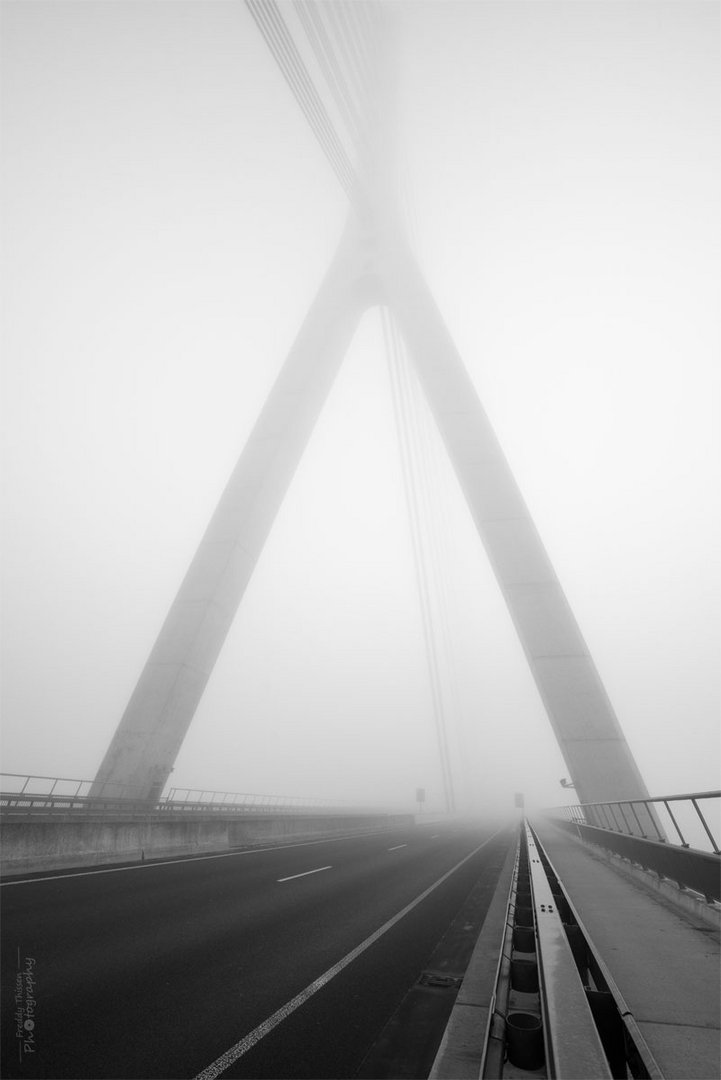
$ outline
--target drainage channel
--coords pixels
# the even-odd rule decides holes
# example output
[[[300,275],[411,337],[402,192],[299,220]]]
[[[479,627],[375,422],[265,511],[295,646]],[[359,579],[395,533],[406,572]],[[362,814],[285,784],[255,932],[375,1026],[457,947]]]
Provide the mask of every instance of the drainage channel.
[[[590,938],[535,833],[526,822],[521,829],[508,903],[505,933],[496,976],[495,990],[480,1076],[486,1080],[530,1076],[563,1080],[603,1080],[607,1078],[663,1080],[663,1076],[619,991]]]

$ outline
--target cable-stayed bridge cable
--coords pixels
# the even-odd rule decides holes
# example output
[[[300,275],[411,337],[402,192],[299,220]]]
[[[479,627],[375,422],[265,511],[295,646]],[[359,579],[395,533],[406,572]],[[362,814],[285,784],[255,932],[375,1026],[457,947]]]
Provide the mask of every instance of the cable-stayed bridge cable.
[[[307,0],[295,0],[295,10],[340,114],[352,140],[357,146],[361,137],[361,122],[357,107],[331,44],[326,29],[315,4]]]
[[[438,508],[433,505],[431,484],[420,421],[421,414],[420,390],[412,375],[400,334],[394,320],[390,320],[400,392],[399,411],[403,418],[413,493],[413,501],[416,507],[416,524],[422,561],[422,582],[425,595],[430,649],[430,664],[437,687],[439,739],[441,743],[451,804],[454,809],[455,797],[446,719],[446,702],[439,651],[439,639],[443,644],[443,631],[442,612],[444,596],[437,549],[434,534]],[[447,672],[452,678],[452,668]]]
[[[246,4],[304,115],[344,189],[352,200],[357,196],[357,179],[354,168],[333,125],[332,121],[276,4],[270,0],[245,0]]]
[[[433,607],[423,532],[421,502],[418,489],[417,464],[413,459],[414,452],[407,399],[398,334],[386,308],[381,313],[391,381],[393,408],[399,442],[405,496],[411,529],[411,537],[430,683],[432,704],[446,808],[449,812],[455,810],[455,795],[448,745],[441,677],[433,621]]]

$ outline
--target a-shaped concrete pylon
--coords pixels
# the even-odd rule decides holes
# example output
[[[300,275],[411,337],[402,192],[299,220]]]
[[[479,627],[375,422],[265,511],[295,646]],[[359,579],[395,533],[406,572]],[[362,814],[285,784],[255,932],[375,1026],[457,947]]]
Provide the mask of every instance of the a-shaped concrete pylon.
[[[155,801],[165,784],[263,546],[363,312],[375,304],[387,305],[400,329],[507,605],[581,802],[644,798],[648,793],[571,610],[477,394],[401,230],[390,225],[371,230],[352,216],[333,262],[253,430],[176,597],[99,770],[91,795],[132,793],[134,797]]]

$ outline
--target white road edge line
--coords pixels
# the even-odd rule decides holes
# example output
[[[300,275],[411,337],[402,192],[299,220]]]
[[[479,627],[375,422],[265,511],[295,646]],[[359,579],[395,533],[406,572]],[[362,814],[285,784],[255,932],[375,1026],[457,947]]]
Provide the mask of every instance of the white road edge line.
[[[403,848],[407,846],[407,843],[402,844],[396,845],[387,849],[389,852]]]
[[[286,877],[277,880],[278,883],[281,883],[320,872],[333,868],[329,865]]]
[[[214,1080],[251,1049],[269,1033],[373,944],[499,834],[503,829],[498,829],[494,834],[478,846],[360,944],[308,986],[269,1017],[197,1075],[193,1080]]]
[[[249,848],[238,851],[224,852],[200,856],[191,856],[184,858],[134,863],[130,865],[46,876],[44,877],[0,881],[0,888],[26,884],[37,884],[48,881],[137,870],[150,870],[172,865],[249,855],[253,854],[293,849],[302,847],[377,836],[377,833],[357,833],[289,844],[260,848]]]

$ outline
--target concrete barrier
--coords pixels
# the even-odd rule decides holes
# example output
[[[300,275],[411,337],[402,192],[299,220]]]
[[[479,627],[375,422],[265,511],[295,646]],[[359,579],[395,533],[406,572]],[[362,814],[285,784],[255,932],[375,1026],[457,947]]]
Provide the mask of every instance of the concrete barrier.
[[[4,876],[22,875],[42,871],[128,863],[185,855],[218,853],[239,848],[353,834],[413,825],[413,815],[392,814],[305,815],[270,813],[209,819],[187,816],[175,818],[149,816],[144,818],[77,820],[60,819],[18,820],[6,815],[0,824],[0,873]]]

